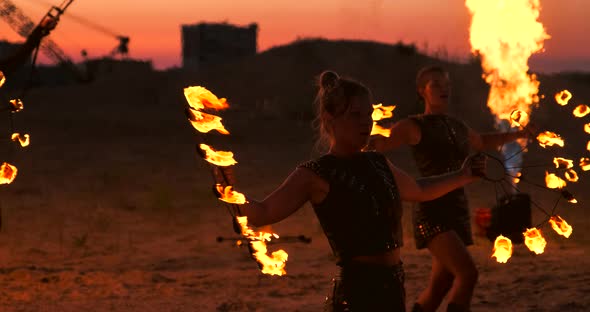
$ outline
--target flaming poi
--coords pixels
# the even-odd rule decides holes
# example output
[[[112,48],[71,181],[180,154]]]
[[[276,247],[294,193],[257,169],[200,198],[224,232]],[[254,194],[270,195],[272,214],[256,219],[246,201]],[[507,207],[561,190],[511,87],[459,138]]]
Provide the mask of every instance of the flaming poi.
[[[30,143],[30,138],[29,134],[26,134],[22,135],[19,133],[13,133],[11,137],[11,140],[16,142],[17,140],[23,148],[29,145]]]
[[[567,238],[572,234],[573,230],[573,228],[563,219],[560,216],[556,215],[557,216],[552,216],[549,220],[549,222],[556,233],[563,236]]]
[[[559,189],[564,188],[567,184],[565,181],[553,173],[550,173],[546,172],[545,180],[546,184],[547,187],[551,189]]]
[[[24,109],[24,105],[22,101],[19,99],[13,99],[8,102],[10,103],[12,112],[18,112]]]
[[[499,235],[496,239],[494,243],[493,253],[491,257],[495,257],[497,262],[502,263],[507,263],[508,259],[511,257],[513,248],[512,243],[510,239],[501,235]]]
[[[547,243],[542,234],[540,230],[536,228],[531,228],[533,229],[528,229],[523,233],[524,237],[525,244],[529,250],[537,254],[542,254],[547,244]]]
[[[584,131],[589,134],[590,134],[590,123],[586,124],[584,126]]]
[[[13,182],[17,175],[18,171],[16,167],[12,165],[5,162],[0,165],[0,184],[9,184]]]
[[[384,106],[380,103],[381,104],[373,104],[373,111],[372,115],[373,125],[370,135],[380,135],[385,137],[389,137],[391,133],[391,129],[381,127],[377,122],[384,119],[388,119],[393,117],[393,113],[392,113],[396,106]]]
[[[548,131],[544,131],[537,136],[537,140],[538,140],[540,146],[544,148],[548,146],[552,146],[556,145],[562,147],[564,147],[565,143],[563,139],[557,134],[553,132]]]
[[[222,124],[222,119],[217,116],[200,111],[206,109],[221,110],[230,107],[225,98],[219,98],[214,94],[205,88],[200,86],[184,88],[184,94],[189,106],[186,111],[190,123],[197,131],[203,134],[215,130],[221,134],[228,135],[229,133]],[[251,255],[255,258],[260,267],[262,273],[273,275],[286,275],[285,267],[288,255],[285,251],[281,250],[275,251],[269,256],[267,251],[266,242],[273,238],[278,238],[278,235],[261,231],[253,231],[247,224],[247,216],[232,215],[235,223],[239,228],[240,234],[247,239]],[[209,163],[215,166],[222,167],[232,166],[237,164],[231,151],[217,151],[208,145],[201,143],[199,148],[204,159]],[[217,183],[215,188],[220,200],[229,204],[236,205],[247,203],[246,197],[241,193],[234,190],[232,185],[224,185]],[[239,213],[239,208],[234,209]]]
[[[564,90],[559,92],[555,95],[555,99],[557,103],[563,106],[567,105],[572,97],[572,95],[568,90]]]
[[[6,79],[2,71],[0,71],[0,86],[1,88],[4,84],[6,80]]]
[[[569,169],[574,167],[573,160],[571,160],[559,157],[555,157],[554,160],[554,164],[555,164],[557,169]]]
[[[590,158],[581,158],[580,161],[579,165],[580,167],[583,171],[587,171],[590,170]]]
[[[580,118],[584,117],[589,114],[590,114],[590,107],[586,105],[579,105],[574,109],[573,114],[574,116]]]

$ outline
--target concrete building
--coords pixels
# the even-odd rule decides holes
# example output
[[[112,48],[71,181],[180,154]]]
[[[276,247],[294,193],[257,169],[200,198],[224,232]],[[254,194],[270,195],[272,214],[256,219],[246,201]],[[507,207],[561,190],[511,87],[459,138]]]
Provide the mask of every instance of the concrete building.
[[[257,41],[258,25],[254,23],[244,27],[237,26],[225,23],[200,23],[198,24],[181,26],[182,44],[182,66],[187,69],[198,70],[212,64],[217,64],[257,54]]]

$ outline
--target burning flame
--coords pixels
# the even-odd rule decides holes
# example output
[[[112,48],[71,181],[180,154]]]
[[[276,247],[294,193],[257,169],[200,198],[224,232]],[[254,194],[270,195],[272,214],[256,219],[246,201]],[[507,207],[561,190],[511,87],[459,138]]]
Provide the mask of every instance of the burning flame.
[[[13,182],[16,177],[18,171],[16,167],[4,162],[0,167],[0,184],[9,184]]]
[[[29,134],[26,134],[22,135],[19,133],[13,133],[11,137],[12,141],[19,141],[20,145],[23,147],[25,147],[29,145],[30,143],[30,138]]]
[[[574,167],[573,160],[571,160],[559,157],[555,157],[554,160],[554,164],[555,164],[557,169],[569,169]]]
[[[515,175],[517,176],[513,178],[514,183],[517,184],[520,182],[520,177],[522,176],[521,172],[519,172]]]
[[[566,171],[565,174],[566,179],[571,182],[576,182],[580,179],[579,178],[577,174],[573,169],[570,169]]]
[[[559,92],[555,95],[555,99],[557,103],[563,106],[567,105],[569,101],[572,97],[572,95],[568,90],[564,90]]]
[[[564,147],[565,142],[564,141],[560,136],[552,132],[548,131],[544,131],[537,136],[537,139],[541,147],[545,148],[546,146],[550,146],[557,145],[561,147]]]
[[[552,216],[549,220],[549,222],[554,230],[560,235],[561,235],[567,238],[572,234],[573,230],[573,228],[563,219],[560,216],[556,215],[557,216]]]
[[[4,75],[2,71],[0,71],[0,87],[4,85],[2,84],[4,84],[6,80]]]
[[[377,121],[393,117],[393,111],[397,106],[384,106],[380,103],[381,104],[373,104],[373,114],[372,112],[373,126],[370,135],[380,135],[385,137],[389,137],[391,133],[391,129],[381,127],[377,123]]]
[[[580,164],[579,164],[583,171],[587,171],[590,170],[590,158],[581,158],[580,160]]]
[[[494,245],[493,253],[491,257],[496,257],[496,261],[500,263],[506,263],[511,256],[512,254],[512,244],[510,239],[501,235],[496,238]]]
[[[550,175],[547,171],[546,174],[545,181],[548,188],[555,189],[560,189],[566,186],[567,184],[565,181],[554,174],[552,172]]]
[[[208,162],[213,164],[219,166],[225,167],[237,164],[237,162],[233,157],[233,153],[228,151],[216,151],[209,146],[205,144],[200,144],[199,146],[205,153],[205,158]]]
[[[536,228],[531,228],[533,229],[527,229],[527,230],[524,234],[525,241],[525,245],[529,248],[528,249],[537,254],[542,254],[547,244],[546,240],[544,239],[540,230]]]
[[[184,89],[184,94],[189,104],[194,110],[198,110],[202,109],[207,108],[218,110],[224,109],[230,107],[225,98],[220,99],[210,91],[204,87],[198,86],[192,86]]]
[[[590,141],[588,141],[587,146],[587,150],[590,151]]]
[[[10,103],[12,112],[18,112],[25,108],[24,107],[23,102],[19,99],[13,99],[8,102]]]
[[[577,203],[577,201],[574,196],[570,192],[566,190],[562,190],[561,193],[564,198],[569,202],[575,204]]]
[[[248,202],[245,197],[246,196],[241,193],[234,191],[232,186],[226,186],[225,188],[220,184],[216,184],[216,188],[220,196],[220,198],[219,199],[225,202],[235,204],[244,204]]]
[[[528,75],[528,60],[531,55],[542,50],[543,46],[543,41],[549,37],[546,33],[542,24],[538,20],[540,8],[539,0],[512,0],[508,1],[488,0],[466,0],[466,4],[472,16],[470,31],[470,40],[472,51],[480,54],[484,71],[484,78],[491,87],[488,101],[488,105],[493,113],[500,119],[508,120],[512,111],[519,110],[528,114],[531,105],[538,102],[537,92],[539,83],[534,75]]]
[[[226,135],[230,132],[226,130],[221,122],[222,118],[217,116],[205,113],[191,109],[188,110],[190,115],[189,120],[195,129],[202,133],[207,133],[213,130],[215,130],[220,133]]]
[[[288,255],[285,251],[281,250],[273,252],[270,257],[267,254],[267,249],[265,241],[270,241],[271,237],[279,238],[277,234],[272,233],[260,232],[256,232],[247,226],[247,217],[237,217],[237,220],[242,230],[242,235],[248,239],[250,244],[254,251],[253,255],[254,255],[261,266],[261,273],[273,275],[285,275],[286,273],[285,268]]]
[[[580,118],[590,114],[590,107],[589,107],[586,105],[579,105],[574,109],[573,113],[575,117],[579,117]]]
[[[586,124],[584,126],[584,131],[589,134],[590,134],[590,123]]]
[[[512,126],[521,127],[528,119],[528,114],[520,110],[515,110],[511,113],[510,118]]]

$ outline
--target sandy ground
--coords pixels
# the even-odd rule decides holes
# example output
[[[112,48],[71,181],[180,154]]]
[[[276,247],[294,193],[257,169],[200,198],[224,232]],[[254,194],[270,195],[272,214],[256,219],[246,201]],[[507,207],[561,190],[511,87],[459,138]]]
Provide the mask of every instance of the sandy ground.
[[[38,90],[31,98],[33,105],[16,120],[32,134],[32,144],[26,151],[5,152],[20,169],[16,182],[0,189],[3,226],[0,235],[0,311],[319,311],[330,288],[330,280],[336,271],[329,248],[310,207],[307,206],[273,228],[281,236],[307,235],[313,239],[310,244],[286,242],[269,245],[271,250],[283,249],[289,253],[286,277],[263,276],[244,248],[236,247],[233,241],[216,242],[218,236],[234,237],[230,217],[210,193],[211,179],[206,167],[195,153],[192,131],[184,119],[180,102],[169,102],[153,97],[149,90],[137,91],[135,100],[110,97],[93,89],[66,93],[56,90]],[[548,227],[542,228],[549,243],[544,254],[534,255],[521,245],[515,246],[515,253],[507,264],[499,264],[491,257],[491,243],[478,237],[471,250],[481,274],[473,302],[473,311],[588,311],[590,304],[590,267],[587,254],[590,244],[587,184],[574,187],[580,205],[558,205],[558,211],[575,229],[570,239],[558,236]],[[234,134],[229,142],[212,135],[209,139],[212,144],[229,146],[236,153],[238,189],[254,197],[262,197],[274,188],[297,163],[309,158],[312,145],[308,122],[243,118],[235,113],[226,119]],[[426,285],[430,267],[429,253],[416,250],[408,227],[411,205],[406,206],[404,219],[406,242],[402,252],[407,274],[408,307]],[[494,188],[483,182],[469,188],[472,209],[493,205]],[[530,192],[537,201],[550,209],[556,201],[553,194],[530,188]],[[395,162],[411,169],[405,153],[390,155]],[[543,217],[535,211],[535,221]]]

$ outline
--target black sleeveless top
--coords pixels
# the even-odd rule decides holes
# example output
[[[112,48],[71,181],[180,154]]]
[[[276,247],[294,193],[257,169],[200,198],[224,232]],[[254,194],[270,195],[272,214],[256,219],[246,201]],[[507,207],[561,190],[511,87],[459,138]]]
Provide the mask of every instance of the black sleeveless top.
[[[401,224],[402,208],[400,196],[392,173],[384,156],[375,152],[361,152],[349,158],[342,158],[331,155],[325,155],[317,159],[303,163],[299,167],[308,168],[329,183],[330,189],[323,202],[313,207],[339,265],[343,265],[354,256],[379,254],[402,246],[403,241]]]
[[[461,121],[453,117],[442,114],[429,114],[408,117],[418,125],[421,131],[421,141],[416,145],[412,146],[413,155],[417,166],[422,176],[426,177],[451,172],[460,169],[470,150],[469,134],[468,127]]]

